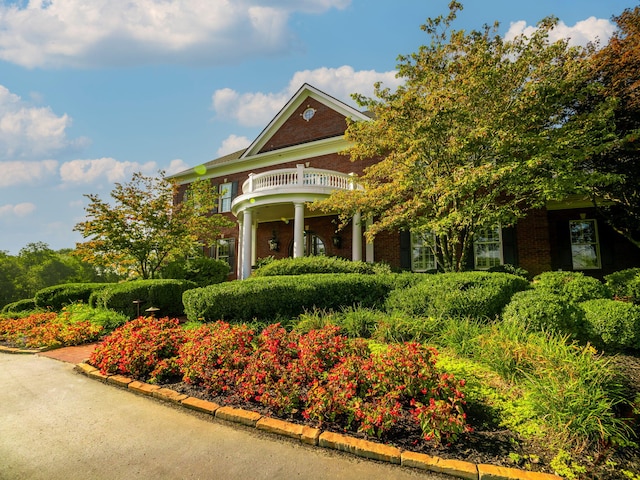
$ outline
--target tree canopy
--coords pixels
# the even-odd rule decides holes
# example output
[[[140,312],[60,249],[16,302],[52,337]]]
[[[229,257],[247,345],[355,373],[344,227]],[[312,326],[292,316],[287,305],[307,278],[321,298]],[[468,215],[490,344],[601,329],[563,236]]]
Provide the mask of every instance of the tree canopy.
[[[129,183],[123,184],[117,183],[110,194],[113,204],[103,201],[97,194],[84,195],[91,201],[86,208],[87,219],[74,227],[89,241],[77,245],[77,250],[88,262],[118,271],[123,271],[144,278],[155,278],[161,266],[177,255],[188,256],[202,243],[210,244],[218,235],[221,227],[232,225],[223,215],[211,213],[219,195],[208,181],[198,180],[191,185],[182,201],[177,201],[178,185],[167,179],[162,171],[158,177],[148,177],[136,172]]]
[[[441,270],[461,270],[474,233],[484,227],[511,225],[533,208],[542,207],[550,199],[561,200],[569,194],[589,194],[593,185],[606,185],[616,179],[616,174],[584,171],[585,160],[614,148],[616,138],[613,119],[614,101],[604,97],[598,102],[592,102],[600,86],[591,80],[587,61],[593,52],[592,48],[570,47],[566,41],[551,42],[548,35],[558,21],[554,18],[543,19],[533,34],[508,41],[496,34],[498,24],[467,32],[451,28],[462,5],[453,1],[448,15],[430,19],[422,27],[430,41],[416,52],[398,57],[398,75],[405,81],[395,92],[376,84],[374,99],[355,95],[359,105],[373,113],[373,120],[349,123],[345,136],[353,143],[346,153],[355,161],[378,157],[381,161],[366,169],[359,180],[365,189],[357,191],[338,191],[314,208],[337,210],[345,223],[357,210],[374,221],[366,233],[370,238],[383,230],[398,228],[435,236],[434,252]]]
[[[597,205],[613,227],[640,248],[640,6],[633,9],[628,9],[614,19],[618,27],[608,44],[595,54],[592,61],[594,81],[600,82],[604,88],[603,94],[608,98],[616,101],[615,116],[615,125],[620,141],[614,149],[595,156],[589,167],[595,171],[617,174],[621,177],[621,181],[613,185],[597,186],[594,197]]]

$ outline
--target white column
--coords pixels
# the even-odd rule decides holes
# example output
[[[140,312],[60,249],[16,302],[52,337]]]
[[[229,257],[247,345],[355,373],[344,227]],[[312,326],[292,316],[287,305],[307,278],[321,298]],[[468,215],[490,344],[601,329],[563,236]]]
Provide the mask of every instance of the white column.
[[[375,262],[374,261],[374,246],[373,241],[366,240],[365,251],[366,262],[371,263]],[[368,230],[372,224],[372,218],[367,216],[365,224],[366,226],[366,230]]]
[[[258,219],[254,218],[252,223],[251,234],[251,241],[252,245],[251,254],[251,265],[255,265],[256,263],[257,256],[256,252],[257,246],[257,233]]]
[[[362,261],[362,234],[361,215],[359,211],[352,217],[352,261]]]
[[[242,247],[242,272],[241,279],[249,278],[251,274],[252,258],[252,224],[253,226],[252,211],[248,209],[243,212]]]
[[[293,257],[296,258],[304,256],[304,244],[303,246],[304,238],[304,203],[294,203],[294,234]]]
[[[239,231],[238,248],[237,260],[236,277],[238,279],[242,279],[243,265],[242,259],[243,245],[243,225],[242,216],[240,216],[238,220],[238,233]]]

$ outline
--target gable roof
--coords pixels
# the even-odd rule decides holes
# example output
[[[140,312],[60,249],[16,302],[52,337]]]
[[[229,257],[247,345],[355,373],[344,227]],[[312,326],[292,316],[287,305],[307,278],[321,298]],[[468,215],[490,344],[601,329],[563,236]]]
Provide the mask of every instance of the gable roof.
[[[254,141],[245,149],[237,151],[209,161],[201,165],[169,176],[169,178],[180,179],[185,182],[197,177],[209,177],[212,170],[235,170],[234,165],[242,169],[241,164],[246,165],[254,157],[264,157],[275,151],[291,153],[292,150],[305,150],[314,145],[321,149],[332,149],[328,143],[334,143],[336,138],[343,139],[343,133],[327,138],[311,138],[302,145],[282,145],[270,151],[265,151],[265,146],[278,132],[287,121],[292,118],[297,110],[310,99],[323,105],[337,114],[355,120],[371,120],[370,116],[325,93],[310,85],[305,83],[283,107],[262,131]],[[200,175],[195,171],[201,169],[210,174]]]
[[[263,130],[241,156],[243,158],[259,153],[267,142],[307,99],[311,98],[325,105],[344,116],[356,120],[369,120],[370,118],[356,109],[306,83],[305,82],[294,95]]]

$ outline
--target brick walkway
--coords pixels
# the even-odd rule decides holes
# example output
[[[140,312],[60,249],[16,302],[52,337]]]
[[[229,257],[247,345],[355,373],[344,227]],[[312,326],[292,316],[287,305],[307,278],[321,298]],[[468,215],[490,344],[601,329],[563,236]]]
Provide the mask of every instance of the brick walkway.
[[[70,363],[77,364],[87,360],[95,348],[96,344],[88,344],[77,346],[65,347],[44,352],[39,353],[38,355],[47,357]]]

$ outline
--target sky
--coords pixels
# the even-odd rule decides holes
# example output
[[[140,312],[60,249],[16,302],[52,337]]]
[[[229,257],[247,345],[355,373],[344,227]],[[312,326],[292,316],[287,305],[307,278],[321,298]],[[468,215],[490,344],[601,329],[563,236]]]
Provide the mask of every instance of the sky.
[[[393,89],[400,82],[395,76],[398,56],[416,52],[429,38],[420,28],[427,18],[447,13],[449,0],[0,0],[0,250],[13,256],[30,243],[43,242],[53,249],[73,248],[84,239],[72,228],[85,219],[86,194],[96,194],[107,201],[116,183],[127,183],[135,171],[154,176],[161,170],[171,175],[248,146],[304,82],[354,106],[351,93],[373,96],[373,84],[378,81]],[[471,30],[499,21],[499,33],[507,38],[531,31],[540,20],[552,14],[560,20],[555,34],[580,45],[597,38],[605,44],[615,28],[611,17],[637,5],[637,0],[462,0],[463,7],[453,28]]]

